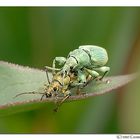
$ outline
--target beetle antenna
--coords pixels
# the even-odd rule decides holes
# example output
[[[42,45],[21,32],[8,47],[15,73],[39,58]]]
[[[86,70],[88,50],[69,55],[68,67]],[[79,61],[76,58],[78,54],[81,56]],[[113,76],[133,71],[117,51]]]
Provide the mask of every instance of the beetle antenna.
[[[27,92],[18,94],[12,98],[15,98],[22,95],[27,94],[45,94],[43,93],[36,92],[32,91],[34,92]]]

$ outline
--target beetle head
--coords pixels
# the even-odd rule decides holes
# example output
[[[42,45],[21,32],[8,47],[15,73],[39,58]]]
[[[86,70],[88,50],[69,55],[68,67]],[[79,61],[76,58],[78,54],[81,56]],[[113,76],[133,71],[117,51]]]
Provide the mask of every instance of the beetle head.
[[[52,95],[50,96],[56,96],[60,91],[62,87],[61,83],[62,82],[58,80],[60,79],[57,79],[53,81],[49,86],[47,90],[47,93],[50,94]]]

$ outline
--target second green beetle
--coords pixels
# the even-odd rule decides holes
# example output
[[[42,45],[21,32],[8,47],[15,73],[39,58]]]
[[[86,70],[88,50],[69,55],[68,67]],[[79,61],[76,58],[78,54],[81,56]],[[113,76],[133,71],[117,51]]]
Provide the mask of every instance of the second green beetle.
[[[56,65],[56,62],[60,63],[58,64],[63,66],[62,67],[60,70],[64,78],[71,70],[77,71],[79,80],[79,83],[84,83],[86,82],[86,78],[82,78],[84,77],[79,75],[83,74],[84,70],[85,71],[90,74],[93,78],[97,78],[101,79],[110,71],[110,67],[105,66],[108,60],[108,56],[107,51],[103,48],[98,46],[90,45],[85,45],[81,46],[77,49],[74,50],[69,53],[67,58],[63,57],[57,57],[54,59],[52,68],[55,72],[56,68],[58,70],[55,65]]]

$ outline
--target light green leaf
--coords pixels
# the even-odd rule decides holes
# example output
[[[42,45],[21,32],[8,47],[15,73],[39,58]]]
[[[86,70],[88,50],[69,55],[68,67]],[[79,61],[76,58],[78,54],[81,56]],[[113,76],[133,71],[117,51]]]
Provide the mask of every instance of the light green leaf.
[[[45,105],[51,102],[56,102],[55,98],[47,98],[42,101],[40,101],[40,99],[42,95],[36,94],[30,94],[22,95],[16,98],[14,98],[17,94],[22,93],[34,91],[39,92],[39,91],[43,91],[44,83],[48,83],[45,71],[17,65],[8,63],[6,62],[0,61],[0,116],[2,116],[19,112],[35,109],[45,104]],[[84,88],[84,92],[86,92],[86,94],[78,95],[73,95],[66,101],[70,101],[79,100],[103,94],[122,86],[133,80],[136,76],[135,74],[130,74],[132,75],[128,75],[109,77],[105,78],[104,81],[99,81],[95,82],[95,81],[91,82],[88,86]],[[57,101],[59,101],[63,98],[61,97],[57,99]],[[49,73],[49,76],[51,80],[51,73]],[[75,92],[74,90],[73,93]]]

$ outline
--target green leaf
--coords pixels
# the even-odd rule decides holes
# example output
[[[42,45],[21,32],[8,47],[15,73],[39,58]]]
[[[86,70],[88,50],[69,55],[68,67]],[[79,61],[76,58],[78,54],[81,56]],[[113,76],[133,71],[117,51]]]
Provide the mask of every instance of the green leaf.
[[[8,115],[11,114],[24,111],[31,110],[38,108],[41,106],[52,103],[56,102],[56,98],[47,98],[42,101],[40,101],[40,99],[42,95],[36,94],[28,94],[19,96],[15,98],[14,98],[17,94],[34,91],[39,92],[39,91],[43,91],[44,83],[48,83],[45,71],[17,65],[8,63],[6,62],[0,61],[0,116]],[[81,100],[82,99],[88,98],[106,93],[112,90],[120,87],[135,79],[136,75],[137,74],[129,74],[131,75],[126,75],[110,77],[105,78],[103,81],[95,81],[91,82],[88,86],[84,88],[83,92],[87,93],[86,94],[76,95],[72,95],[67,101]],[[58,97],[57,101],[59,101],[64,97]],[[49,75],[50,79],[52,78],[50,72]],[[72,93],[76,92],[73,89]]]

